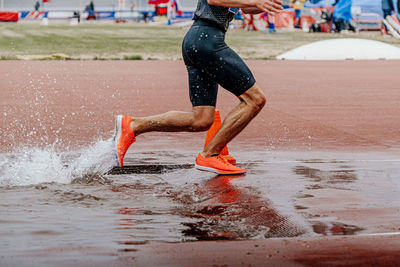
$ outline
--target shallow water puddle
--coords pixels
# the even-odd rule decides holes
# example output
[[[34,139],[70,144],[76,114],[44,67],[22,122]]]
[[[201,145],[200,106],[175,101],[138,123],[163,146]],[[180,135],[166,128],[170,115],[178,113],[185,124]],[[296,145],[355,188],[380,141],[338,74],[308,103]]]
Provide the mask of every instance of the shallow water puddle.
[[[202,240],[235,240],[269,238],[288,238],[307,235],[349,235],[387,230],[394,226],[383,220],[380,225],[370,223],[361,215],[357,216],[357,211],[384,207],[400,207],[400,202],[397,197],[400,192],[399,178],[400,168],[391,155],[382,154],[374,155],[374,160],[365,155],[346,153],[318,153],[319,159],[315,161],[316,153],[272,152],[237,153],[239,165],[248,168],[249,172],[246,176],[217,176],[194,169],[192,163],[195,153],[188,151],[159,151],[145,152],[135,151],[128,155],[126,168],[111,168],[106,142],[91,147],[98,157],[84,158],[80,152],[63,155],[37,151],[27,155],[1,155],[0,219],[2,240],[0,250],[2,255],[20,255],[30,251],[55,250],[61,247],[87,246],[125,253],[134,253],[139,245],[154,241],[175,242]],[[43,159],[37,160],[38,155],[53,160],[46,166]],[[31,168],[25,168],[23,164],[27,160]],[[344,215],[352,211],[352,218]],[[35,173],[30,171],[36,166]]]

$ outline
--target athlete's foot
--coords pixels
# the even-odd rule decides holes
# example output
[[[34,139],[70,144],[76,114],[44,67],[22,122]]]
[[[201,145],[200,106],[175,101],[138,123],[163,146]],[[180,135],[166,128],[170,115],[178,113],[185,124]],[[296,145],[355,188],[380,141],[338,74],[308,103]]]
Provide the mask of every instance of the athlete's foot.
[[[236,160],[233,156],[229,155],[222,155],[221,153],[221,156],[225,158],[229,163],[235,166],[236,166]]]
[[[203,157],[200,152],[196,159],[196,162],[195,167],[198,169],[212,172],[216,173],[220,175],[225,175],[244,174],[246,173],[246,169],[239,168],[229,163],[225,157],[220,155],[208,157]]]
[[[229,163],[235,166],[236,166],[237,160],[236,162],[236,158],[235,158],[231,155],[227,154],[229,155],[227,155],[220,153],[220,156],[224,157]],[[202,156],[205,157],[209,157],[213,154],[208,153],[206,154],[202,153]]]
[[[136,141],[135,135],[130,125],[133,117],[127,116],[118,115],[117,117],[116,115],[116,130],[114,138],[114,151],[116,158],[118,167],[122,167],[123,163],[124,157],[130,145]]]

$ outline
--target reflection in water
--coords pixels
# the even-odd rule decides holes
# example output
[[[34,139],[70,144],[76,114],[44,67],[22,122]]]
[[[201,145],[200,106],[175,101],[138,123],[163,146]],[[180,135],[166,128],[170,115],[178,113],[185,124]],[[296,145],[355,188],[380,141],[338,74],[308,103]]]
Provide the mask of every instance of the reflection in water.
[[[324,171],[317,169],[304,166],[298,166],[294,167],[293,172],[298,175],[308,178],[313,183],[306,186],[305,188],[309,190],[315,190],[328,188],[332,188],[346,190],[351,190],[348,185],[357,181],[357,175],[355,174],[355,170],[350,169],[350,166],[346,165],[341,165],[339,170],[334,170]],[[318,234],[327,235],[353,235],[364,229],[357,226],[336,222],[329,222],[329,223],[318,221],[316,222],[312,222],[313,231]],[[320,215],[308,214],[308,218],[316,218],[321,217]],[[313,160],[304,163],[324,163],[323,161]],[[296,209],[301,209],[306,210],[308,207],[296,206]]]
[[[198,190],[199,198],[204,200],[190,206],[185,206],[181,211],[182,215],[198,219],[197,222],[185,223],[183,224],[189,228],[183,231],[184,236],[192,236],[199,240],[234,239],[244,239],[258,237],[290,237],[297,236],[305,232],[287,218],[279,214],[271,205],[268,200],[264,199],[253,188],[244,188],[236,187],[231,184],[231,180],[246,177],[244,176],[216,176],[208,181],[204,186]]]
[[[356,232],[364,230],[364,229],[357,226],[351,225],[346,224],[338,222],[326,223],[321,222],[317,222],[312,225],[314,232],[319,234],[326,235],[352,235],[356,234]]]
[[[296,166],[293,171],[298,175],[300,175],[311,179],[312,182],[318,183],[317,189],[321,188],[330,187],[329,184],[335,184],[333,185],[348,183],[352,183],[356,181],[357,177],[354,170],[336,170],[324,171],[304,166]]]
[[[111,191],[120,195],[122,199],[138,193],[142,196],[147,196],[151,195],[156,198],[166,198],[170,200],[168,205],[161,207],[151,207],[154,203],[146,205],[146,209],[142,206],[129,206],[120,208],[115,212],[122,217],[116,221],[117,229],[124,232],[123,239],[118,240],[117,243],[128,248],[148,240],[169,241],[165,235],[161,240],[155,236],[157,232],[164,235],[171,233],[171,241],[198,240],[222,240],[227,239],[232,240],[239,239],[279,237],[292,237],[302,235],[305,231],[287,218],[276,211],[268,200],[252,187],[233,186],[232,181],[236,179],[242,179],[247,176],[217,176],[202,183],[187,183],[177,186],[172,186],[168,183],[157,182],[147,186],[139,182],[129,185],[112,185]]]
[[[134,215],[138,209],[137,208],[133,208],[123,207],[125,208],[120,208],[117,212],[118,214],[125,215]]]
[[[115,229],[122,230],[129,230],[134,229],[135,225],[136,225],[136,221],[134,219],[124,218],[125,219],[120,219],[118,223],[118,227]]]

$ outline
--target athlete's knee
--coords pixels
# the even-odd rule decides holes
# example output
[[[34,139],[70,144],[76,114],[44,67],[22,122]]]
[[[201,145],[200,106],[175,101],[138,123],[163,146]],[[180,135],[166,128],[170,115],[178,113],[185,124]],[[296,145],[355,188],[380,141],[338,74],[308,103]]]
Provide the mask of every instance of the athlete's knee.
[[[191,127],[192,131],[205,131],[209,129],[213,123],[214,121],[214,113],[215,108],[211,106],[201,106],[199,107],[195,107],[193,113],[193,119]]]
[[[255,97],[254,102],[255,107],[257,110],[261,110],[265,105],[267,100],[266,97],[262,91],[260,91],[260,93]]]
[[[192,124],[192,130],[197,132],[202,131],[206,131],[210,128],[213,123],[213,118],[205,117],[203,118],[195,119]]]
[[[256,112],[258,112],[262,110],[262,109],[265,105],[267,100],[265,95],[257,85],[254,85],[254,86],[244,93],[241,97],[244,102],[251,108]]]

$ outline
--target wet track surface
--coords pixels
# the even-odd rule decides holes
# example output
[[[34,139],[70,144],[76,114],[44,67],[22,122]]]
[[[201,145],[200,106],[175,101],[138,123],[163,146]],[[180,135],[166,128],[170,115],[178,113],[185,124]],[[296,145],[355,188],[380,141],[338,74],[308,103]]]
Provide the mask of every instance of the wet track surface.
[[[128,153],[126,168],[112,169],[113,158],[107,138],[111,138],[116,114],[146,116],[174,109],[190,111],[191,106],[187,96],[187,75],[183,63],[178,61],[87,61],[44,62],[4,61],[0,66],[5,78],[0,81],[0,266],[70,266],[72,261],[80,266],[167,265],[194,265],[194,257],[203,265],[263,265],[266,261],[281,267],[289,257],[296,264],[323,266],[352,265],[399,266],[400,182],[399,118],[398,61],[345,61],[325,62],[253,61],[248,62],[268,100],[266,107],[229,146],[230,152],[238,159],[239,165],[248,169],[248,175],[219,177],[193,168],[194,159],[204,144],[204,133],[152,133],[141,136]],[[221,88],[218,103],[222,118],[237,104],[237,99]]]
[[[94,173],[72,178],[69,183],[63,184],[55,182],[21,186],[10,185],[1,187],[0,194],[2,201],[0,205],[2,242],[0,249],[2,256],[14,257],[74,253],[74,248],[90,247],[96,256],[113,257],[122,253],[134,253],[140,245],[155,241],[166,242],[180,242],[202,240],[238,240],[337,235],[365,235],[382,232],[392,232],[399,228],[400,214],[391,212],[400,208],[399,160],[389,153],[364,153],[270,152],[236,153],[239,165],[248,169],[249,174],[240,176],[218,176],[194,169],[192,163],[194,151],[135,151],[128,155],[124,168],[115,168],[103,175]],[[380,210],[381,221],[365,219],[363,212],[373,216],[374,210]],[[345,215],[351,210],[352,216]]]

